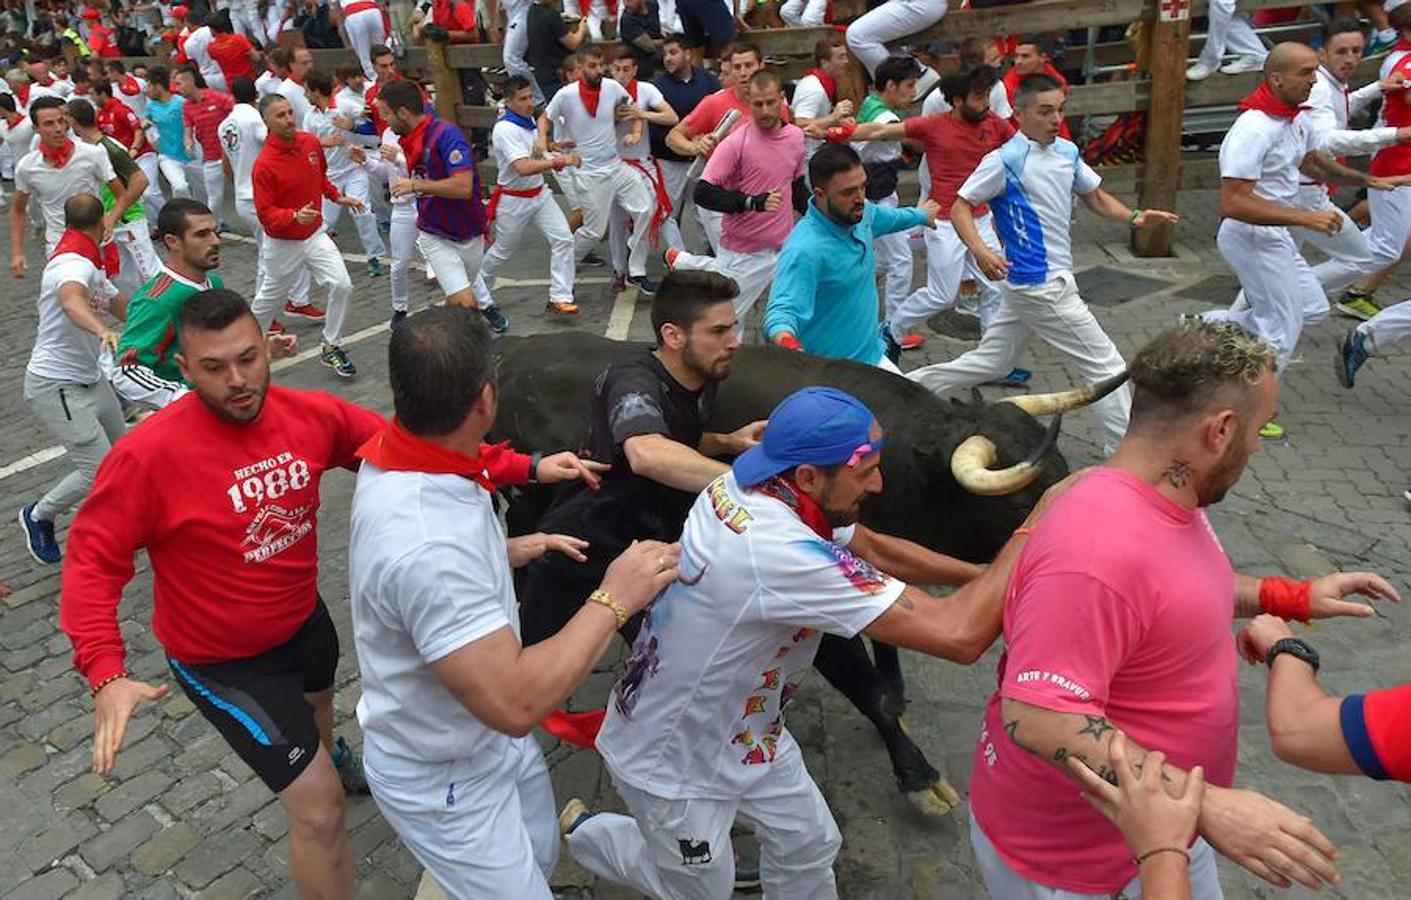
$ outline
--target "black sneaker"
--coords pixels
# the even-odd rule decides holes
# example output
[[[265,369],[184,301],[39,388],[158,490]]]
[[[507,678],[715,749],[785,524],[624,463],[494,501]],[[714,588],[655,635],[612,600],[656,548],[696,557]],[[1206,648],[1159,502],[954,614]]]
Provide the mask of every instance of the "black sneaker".
[[[335,742],[332,755],[334,765],[346,794],[368,795],[370,792],[364,772],[361,754],[351,749],[342,737],[338,737]]]
[[[404,310],[394,310],[388,327],[393,331],[397,330],[408,316],[408,311]]]
[[[891,331],[891,327],[889,321],[884,321],[881,326],[881,332],[884,342],[886,358],[895,365],[899,365],[902,351],[902,347],[895,339]]]
[[[26,533],[26,544],[30,554],[38,562],[50,565],[58,565],[62,559],[62,552],[56,539],[52,522],[36,519],[32,514],[36,504],[32,503],[22,508],[18,516],[19,523]]]
[[[342,348],[328,344],[324,344],[320,358],[321,363],[333,369],[338,376],[345,378],[350,378],[356,376],[356,369]]]
[[[641,276],[628,276],[628,282],[635,286],[641,295],[650,298],[655,296],[659,288],[659,284],[653,281],[645,275]]]
[[[588,251],[578,262],[578,267],[599,268],[606,266],[605,260],[594,251]]]
[[[506,316],[501,312],[497,306],[493,305],[479,309],[492,331],[497,335],[503,335],[509,330],[510,324]]]

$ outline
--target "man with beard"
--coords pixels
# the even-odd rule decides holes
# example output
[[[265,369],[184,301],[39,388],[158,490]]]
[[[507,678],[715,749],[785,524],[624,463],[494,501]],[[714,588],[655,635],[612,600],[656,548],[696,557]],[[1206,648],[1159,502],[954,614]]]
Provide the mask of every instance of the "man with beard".
[[[690,52],[679,35],[667,34],[662,43],[663,69],[652,82],[678,116],[688,116],[704,98],[720,88],[719,81],[702,67],[693,65]],[[662,225],[662,238],[669,248],[685,248],[680,226],[684,219],[684,192],[692,158],[683,155],[667,145],[667,136],[673,127],[651,124],[649,128],[651,153],[662,169],[668,195],[673,207],[673,215]],[[703,246],[703,238],[696,246]]]
[[[859,634],[968,665],[978,659],[999,632],[1005,585],[1030,527],[1019,528],[987,570],[968,583],[969,567],[913,543],[877,533],[857,523],[862,501],[882,491],[883,430],[863,403],[834,388],[808,387],[789,395],[772,413],[761,443],[738,458],[730,470],[711,481],[692,506],[683,532],[679,579],[650,608],[596,744],[632,816],[590,814],[580,801],[570,801],[559,817],[571,854],[588,869],[653,897],[730,898],[734,868],[729,832],[736,819],[752,828],[760,844],[760,874],[765,897],[824,899],[838,896],[831,866],[841,844],[840,832],[784,721],[784,710],[816,654],[824,632],[849,638]],[[941,599],[908,584],[965,584]],[[1048,495],[1030,515],[1027,527],[1042,514]]]
[[[1279,398],[1273,351],[1229,324],[1191,323],[1162,334],[1135,356],[1129,371],[1135,389],[1129,430],[1108,464],[1082,477],[1039,523],[1015,568],[1003,615],[1006,652],[981,730],[971,782],[971,839],[990,895],[1005,899],[1134,895],[1139,871],[1155,854],[1144,852],[1135,860],[1118,832],[1074,790],[1064,761],[1077,758],[1109,781],[1108,745],[1119,728],[1126,735],[1129,758],[1139,765],[1151,750],[1165,753],[1163,780],[1179,795],[1192,767],[1200,765],[1207,781],[1199,827],[1203,839],[1190,847],[1144,848],[1187,856],[1194,897],[1220,898],[1213,848],[1276,886],[1296,881],[1312,888],[1335,881],[1335,848],[1304,817],[1257,793],[1232,788],[1240,724],[1237,661],[1229,621],[1265,612],[1296,620],[1367,614],[1365,605],[1342,600],[1349,593],[1396,599],[1392,586],[1370,573],[1333,574],[1308,583],[1236,574],[1204,512],[1236,484],[1251,454],[1260,448],[1259,427],[1273,416]]]
[[[136,680],[128,672],[117,613],[123,587],[133,577],[135,552],[145,547],[154,575],[153,631],[164,648],[173,676],[199,710],[281,801],[290,821],[289,859],[292,877],[303,896],[352,897],[354,862],[344,827],[344,789],[366,791],[358,756],[332,734],[334,674],[339,654],[337,633],[317,590],[316,522],[321,477],[327,469],[356,467],[355,450],[382,427],[382,417],[331,395],[272,386],[265,337],[246,303],[232,291],[217,289],[197,293],[181,307],[178,320],[180,374],[194,388],[117,443],[100,469],[92,492],[71,526],[59,621],[75,647],[74,664],[89,683],[95,699],[93,769],[109,773],[135,707],[164,698],[170,689]]]
[[[538,531],[573,535],[587,541],[586,562],[578,563],[561,554],[551,554],[529,563],[520,595],[523,643],[527,646],[554,635],[574,614],[590,591],[601,581],[608,563],[635,540],[675,541],[694,496],[729,467],[713,457],[738,454],[756,443],[765,423],[755,422],[727,435],[704,431],[717,386],[726,377],[740,342],[733,302],[738,289],[731,279],[709,272],[670,272],[651,305],[657,348],[634,352],[601,372],[594,384],[584,456],[611,465],[598,490],[574,488],[559,497],[540,520]],[[636,619],[628,630],[635,635]]]

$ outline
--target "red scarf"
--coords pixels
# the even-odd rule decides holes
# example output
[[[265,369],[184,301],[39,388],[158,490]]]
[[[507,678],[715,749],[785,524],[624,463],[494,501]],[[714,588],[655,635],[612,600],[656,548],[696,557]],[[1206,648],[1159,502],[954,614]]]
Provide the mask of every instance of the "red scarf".
[[[1311,108],[1307,106],[1291,106],[1278,99],[1273,93],[1267,81],[1261,83],[1258,89],[1243,99],[1238,106],[1242,110],[1257,110],[1277,118],[1283,118],[1291,121],[1301,112]]]
[[[97,268],[104,268],[104,261],[98,245],[92,238],[83,232],[67,228],[63,233],[50,257],[51,260],[62,254],[69,253],[74,253],[82,256],[89,261]]]
[[[837,95],[837,84],[835,79],[827,74],[819,68],[813,68],[804,74],[816,77],[822,86],[830,102],[836,103]]]
[[[1402,36],[1392,48],[1390,52],[1405,51],[1411,51],[1411,41],[1408,41],[1406,37]]]
[[[587,18],[591,12],[592,0],[579,0],[578,6],[580,11],[581,17]],[[617,15],[617,0],[606,0],[606,5],[611,16],[615,18]]]
[[[58,148],[51,147],[42,141],[38,144],[38,148],[43,158],[55,168],[62,168],[72,156],[75,144],[70,138],[65,138],[64,143]]]
[[[489,492],[495,492],[495,486],[490,477],[490,470],[500,466],[504,454],[511,453],[507,442],[494,445],[481,445],[479,455],[470,456],[415,435],[405,429],[395,418],[390,419],[381,431],[373,435],[357,452],[358,457],[389,471],[414,471],[432,474],[454,474],[470,479]]]
[[[638,80],[634,79],[629,83],[623,85],[634,103],[636,103],[638,99]]]
[[[595,117],[599,103],[601,88],[601,81],[598,89],[590,88],[583,77],[579,76],[578,83],[579,95],[590,117]]]
[[[118,83],[118,87],[121,93],[130,96],[135,96],[139,94],[141,90],[140,86],[135,77],[129,74],[124,76],[124,78]]]
[[[404,153],[408,170],[413,172],[421,163],[425,141],[432,117],[426,114],[419,123],[408,134],[399,137],[398,142]]]
[[[17,95],[21,108],[28,106],[31,89],[31,85],[26,82],[20,86]]]
[[[820,506],[802,492],[788,476],[779,475],[755,486],[754,490],[779,500],[796,512],[804,523],[823,539],[832,541],[834,528]]]

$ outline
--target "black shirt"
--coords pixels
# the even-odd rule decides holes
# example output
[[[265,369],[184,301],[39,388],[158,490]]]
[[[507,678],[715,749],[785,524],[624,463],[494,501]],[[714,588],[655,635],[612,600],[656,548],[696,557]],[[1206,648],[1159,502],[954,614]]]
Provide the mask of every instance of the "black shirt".
[[[526,42],[525,60],[532,69],[534,76],[545,96],[546,103],[551,98],[545,88],[559,83],[559,71],[564,59],[571,53],[559,39],[571,31],[559,10],[536,2],[529,7],[526,20]]]
[[[648,539],[675,541],[696,495],[669,487],[633,473],[623,447],[627,439],[637,436],[660,434],[692,448],[698,448],[716,391],[714,381],[693,392],[678,383],[649,349],[644,348],[606,368],[595,381],[590,402],[589,430],[580,455],[612,464],[596,492],[576,483],[556,500],[538,525],[541,531],[576,535],[590,542],[599,558],[610,559],[635,540]]]
[[[689,81],[681,81],[667,71],[660,72],[652,82],[662,93],[666,101],[683,121],[706,96],[720,90],[720,84],[714,76],[700,67],[694,67]],[[653,156],[660,160],[690,162],[694,158],[679,154],[667,146],[666,137],[672,128],[649,123],[650,148]]]
[[[638,36],[644,35],[655,40],[660,40],[662,36],[657,2],[651,0],[645,4],[642,15],[634,14],[624,8],[620,15],[619,26],[619,41],[632,51],[638,66],[638,79],[650,81],[659,67],[660,53],[645,50],[634,43]]]

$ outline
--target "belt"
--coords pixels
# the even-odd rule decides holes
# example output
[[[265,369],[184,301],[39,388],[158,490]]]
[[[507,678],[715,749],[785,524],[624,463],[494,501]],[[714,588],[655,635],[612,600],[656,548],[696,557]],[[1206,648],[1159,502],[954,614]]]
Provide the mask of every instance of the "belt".
[[[649,170],[641,159],[624,159],[623,161],[643,174],[652,182],[656,195],[656,208],[652,218],[650,235],[653,246],[659,244],[659,234],[661,225],[666,222],[673,212],[673,207],[669,193],[666,188],[663,174],[658,160],[648,157],[654,169]]]
[[[493,190],[486,211],[486,241],[487,245],[493,242],[493,223],[501,197],[506,195],[525,199],[537,197],[542,191],[544,187],[542,184],[536,187],[528,189],[512,189],[498,184]]]

